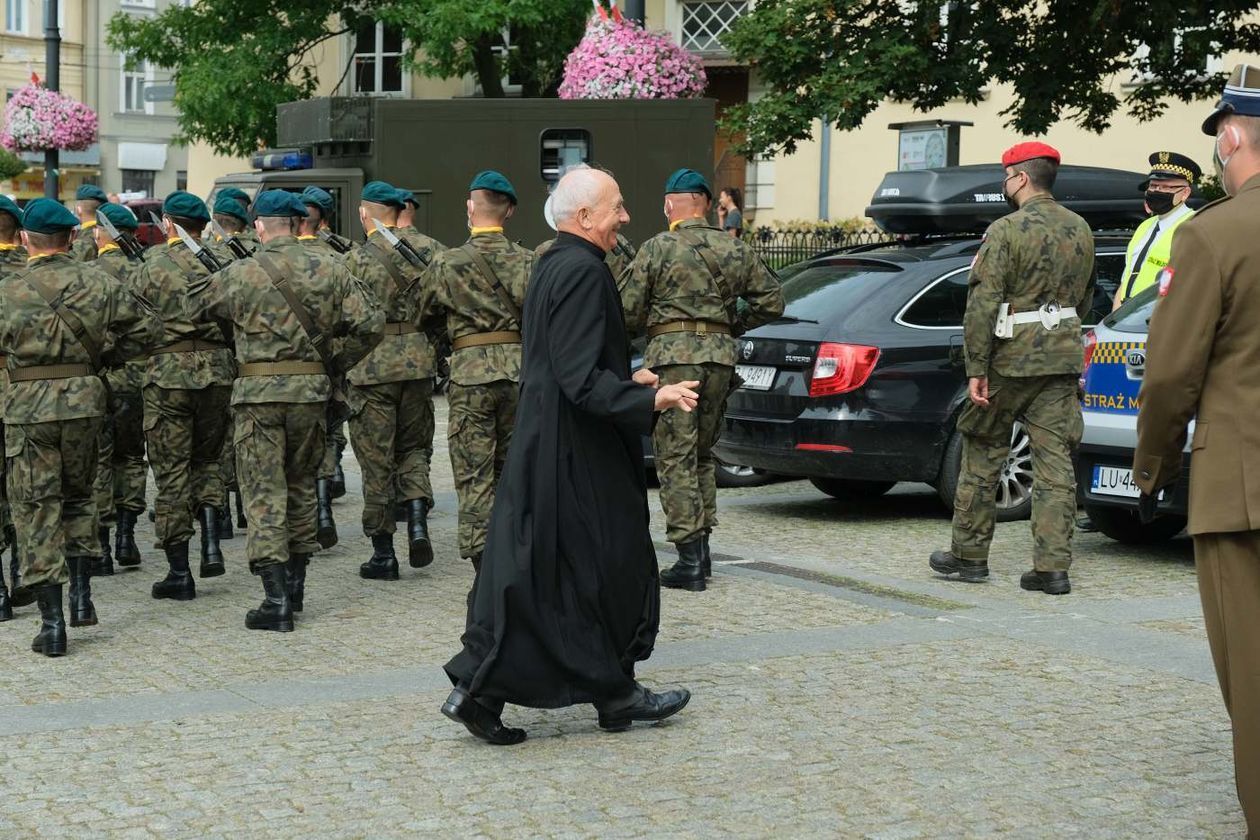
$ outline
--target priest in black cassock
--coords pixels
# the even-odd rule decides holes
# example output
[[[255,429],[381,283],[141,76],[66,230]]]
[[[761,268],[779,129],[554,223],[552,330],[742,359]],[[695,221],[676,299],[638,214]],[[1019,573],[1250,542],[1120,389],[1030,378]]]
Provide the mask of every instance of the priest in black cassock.
[[[632,374],[618,291],[603,258],[628,218],[616,180],[602,171],[586,168],[567,172],[550,198],[559,236],[534,269],[523,312],[523,359],[516,427],[496,497],[482,560],[473,588],[462,650],[444,667],[455,686],[441,711],[487,742],[504,745],[523,742],[526,731],[505,726],[500,717],[505,702],[545,709],[592,702],[602,729],[621,732],[635,721],[659,721],[681,710],[691,697],[686,689],[656,693],[635,681],[635,664],[651,654],[660,620],[657,562],[650,532],[641,437],[650,433],[656,411],[695,408],[695,382],[660,387],[650,370]]]

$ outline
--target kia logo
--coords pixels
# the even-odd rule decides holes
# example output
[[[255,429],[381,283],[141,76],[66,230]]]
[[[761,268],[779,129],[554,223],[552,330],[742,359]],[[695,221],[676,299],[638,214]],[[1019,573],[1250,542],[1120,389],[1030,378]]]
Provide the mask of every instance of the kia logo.
[[[1146,360],[1144,349],[1133,349],[1126,352],[1125,361],[1126,365],[1132,368],[1144,368]]]
[[[742,355],[743,359],[748,360],[752,358],[754,351],[754,344],[750,341],[743,342],[742,351]]]

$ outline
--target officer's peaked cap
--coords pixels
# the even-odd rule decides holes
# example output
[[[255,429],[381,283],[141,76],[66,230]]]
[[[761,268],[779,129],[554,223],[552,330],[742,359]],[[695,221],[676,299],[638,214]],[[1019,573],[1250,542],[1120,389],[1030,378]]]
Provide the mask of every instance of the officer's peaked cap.
[[[1200,167],[1193,159],[1175,152],[1160,151],[1152,153],[1149,157],[1150,171],[1147,179],[1141,183],[1140,189],[1145,190],[1151,180],[1168,179],[1184,179],[1193,185],[1203,173]]]
[[[1247,116],[1260,116],[1260,68],[1245,64],[1240,64],[1235,67],[1219,101],[1212,112],[1202,124],[1202,130],[1206,135],[1215,136],[1220,117],[1229,114],[1237,114]]]

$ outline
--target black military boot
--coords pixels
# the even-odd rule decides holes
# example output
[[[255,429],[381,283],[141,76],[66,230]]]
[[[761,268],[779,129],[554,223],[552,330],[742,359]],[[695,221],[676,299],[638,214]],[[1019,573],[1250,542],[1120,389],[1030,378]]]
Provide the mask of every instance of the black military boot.
[[[310,555],[302,554],[292,554],[287,564],[287,576],[286,580],[291,610],[295,613],[303,611],[304,589],[307,568],[310,561]]]
[[[236,527],[240,529],[247,529],[247,521],[244,510],[242,497],[239,490],[233,494],[235,500],[236,520]]]
[[[199,518],[201,525],[201,562],[198,577],[205,578],[220,576],[225,574],[225,565],[219,542],[218,530],[219,518],[219,510],[210,505],[204,505],[199,512]]]
[[[422,568],[432,563],[434,556],[428,530],[427,516],[429,505],[424,499],[415,499],[407,501],[408,515],[407,519],[408,525],[407,529],[409,548],[409,565],[414,568]]]
[[[683,589],[695,592],[705,591],[706,587],[703,565],[703,538],[697,538],[688,542],[676,544],[679,559],[672,567],[660,572],[660,584],[668,588]]]
[[[1068,571],[1041,571],[1034,569],[1022,574],[1020,582],[1021,588],[1028,591],[1040,591],[1050,595],[1059,595],[1068,594],[1072,591]]]
[[[10,592],[10,602],[13,607],[21,607],[36,602],[37,593],[32,589],[23,585],[21,579],[19,553],[15,530],[11,525],[6,530],[8,537],[11,553],[10,569],[12,586]]]
[[[233,524],[233,519],[231,505],[227,503],[223,506],[217,509],[217,531],[219,540],[225,540],[234,539],[235,535]]]
[[[710,538],[711,530],[706,530],[701,538],[702,542],[702,567],[705,579],[711,578],[712,574],[712,565],[710,543]]]
[[[41,616],[41,629],[32,642],[32,651],[52,657],[65,655],[67,646],[66,629],[62,600],[62,586],[58,584],[50,584],[38,588],[35,592],[39,605]]]
[[[316,480],[317,502],[317,540],[322,548],[326,549],[335,546],[339,540],[331,504],[330,480],[325,478],[321,478]]]
[[[92,576],[111,576],[115,574],[114,561],[111,549],[110,528],[102,526],[98,530],[98,537],[101,544],[101,557],[92,559],[89,571]]]
[[[97,615],[91,598],[90,572],[94,557],[69,557],[67,561],[70,574],[69,596],[70,616],[70,626],[92,626],[98,623]]]
[[[13,616],[9,595],[9,591],[5,583],[3,573],[3,564],[0,562],[0,622],[11,620]]]
[[[114,557],[119,567],[132,567],[140,565],[141,558],[134,534],[137,517],[137,511],[119,508],[116,512],[116,521]]]
[[[394,551],[392,534],[378,534],[371,537],[374,550],[370,560],[360,565],[360,576],[366,579],[399,580],[399,565]]]
[[[245,622],[248,629],[290,632],[294,629],[293,614],[289,598],[286,579],[287,575],[286,564],[275,564],[262,567],[259,574],[262,579],[265,596],[259,608],[248,611]]]
[[[163,580],[154,583],[152,587],[152,597],[156,599],[170,599],[180,601],[193,600],[196,596],[195,583],[189,567],[189,545],[187,541],[168,545],[164,549],[169,568],[167,575]]]
[[[987,561],[977,561],[958,558],[948,551],[935,551],[930,555],[929,565],[932,570],[942,575],[958,574],[960,580],[967,582],[982,582],[987,578],[989,573]]]
[[[345,475],[341,463],[341,449],[338,448],[333,476],[330,478],[330,488],[331,498],[336,499],[345,496],[346,492]]]

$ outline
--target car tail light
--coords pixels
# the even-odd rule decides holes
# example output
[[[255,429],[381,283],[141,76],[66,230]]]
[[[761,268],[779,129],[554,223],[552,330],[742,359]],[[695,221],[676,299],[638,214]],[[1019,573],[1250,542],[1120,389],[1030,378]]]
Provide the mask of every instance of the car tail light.
[[[878,360],[880,351],[876,347],[848,344],[825,342],[819,345],[809,388],[809,396],[816,397],[849,392],[861,387],[866,383]]]
[[[1084,352],[1082,372],[1079,379],[1079,386],[1082,391],[1085,390],[1087,373],[1092,360],[1093,355],[1097,345],[1097,338],[1094,330],[1091,329],[1085,333],[1083,340]]]

